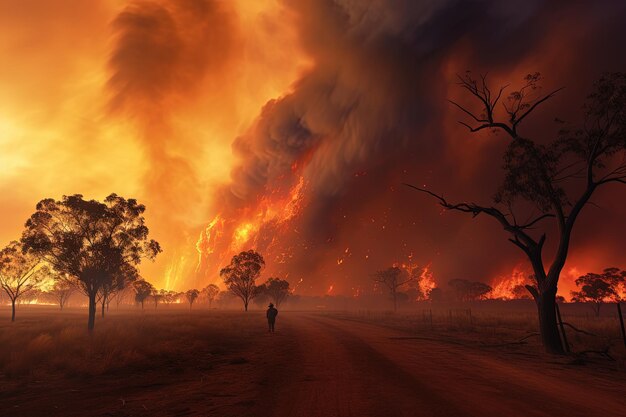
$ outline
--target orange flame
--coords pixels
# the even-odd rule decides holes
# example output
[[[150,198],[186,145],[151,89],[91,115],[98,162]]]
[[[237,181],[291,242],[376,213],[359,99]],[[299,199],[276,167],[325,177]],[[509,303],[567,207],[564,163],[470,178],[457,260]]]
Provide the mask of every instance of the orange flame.
[[[259,243],[259,232],[265,227],[270,227],[274,229],[280,229],[286,227],[288,221],[299,215],[302,210],[304,197],[305,181],[301,175],[295,184],[284,197],[277,197],[278,191],[269,194],[260,199],[255,208],[246,212],[238,219],[225,219],[219,214],[213,219],[201,233],[196,245],[199,255],[199,260],[197,270],[207,266],[203,263],[215,264],[218,268],[233,255],[241,251],[257,247]],[[276,264],[283,264],[291,255],[282,251],[274,253],[275,239],[271,236],[271,241],[265,242],[267,245],[263,255],[274,259]],[[225,224],[234,225],[229,233],[225,232]],[[226,248],[217,253],[218,248]],[[213,255],[209,261],[209,255]]]
[[[530,297],[530,293],[523,286],[532,284],[528,272],[519,265],[518,264],[509,275],[505,275],[498,277],[492,281],[492,290],[488,297],[488,298],[495,299],[510,300]]]

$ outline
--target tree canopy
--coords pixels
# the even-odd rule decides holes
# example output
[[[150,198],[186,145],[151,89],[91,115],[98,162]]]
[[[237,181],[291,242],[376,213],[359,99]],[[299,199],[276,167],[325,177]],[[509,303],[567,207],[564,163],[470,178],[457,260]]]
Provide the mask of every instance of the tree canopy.
[[[256,281],[266,263],[261,255],[253,250],[244,251],[237,255],[233,256],[231,263],[220,271],[220,275],[223,279],[225,284],[229,291],[241,299],[244,304],[244,310],[247,311],[249,302],[254,298],[256,291]]]
[[[290,292],[290,286],[289,281],[278,278],[273,277],[268,279],[264,285],[265,286],[264,290],[276,307],[279,307],[282,302],[289,296]]]
[[[25,249],[43,259],[57,271],[59,279],[68,279],[89,298],[89,312],[88,329],[93,329],[95,321],[95,304],[98,293],[107,287],[112,288],[124,277],[136,276],[136,266],[145,258],[154,259],[161,249],[157,242],[148,238],[148,231],[143,214],[146,208],[133,199],[126,199],[115,194],[110,195],[102,202],[94,200],[85,200],[82,195],[63,196],[62,200],[44,199],[37,204],[35,213],[28,219],[22,239]]]
[[[25,253],[21,244],[14,241],[0,251],[0,286],[11,300],[12,308],[12,321],[15,321],[15,304],[18,299],[37,289],[37,287],[49,272],[38,257],[30,253]]]
[[[572,301],[581,302],[587,302],[592,303],[594,312],[598,317],[601,306],[604,302],[611,301],[621,301],[620,292],[626,281],[626,271],[622,271],[618,268],[612,268],[607,268],[600,274],[590,272],[576,279],[576,284],[580,289],[577,291],[572,291]]]

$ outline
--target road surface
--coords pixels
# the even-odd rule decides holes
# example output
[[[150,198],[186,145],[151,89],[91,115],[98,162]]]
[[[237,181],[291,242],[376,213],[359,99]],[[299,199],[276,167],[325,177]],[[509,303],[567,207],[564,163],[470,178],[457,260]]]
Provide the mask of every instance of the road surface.
[[[618,379],[601,376],[538,359],[512,358],[448,343],[406,338],[406,334],[379,326],[317,315],[283,314],[277,324],[279,333],[274,336],[276,358],[271,369],[270,384],[265,389],[257,411],[258,415],[306,417],[355,416],[584,416],[626,416],[626,389],[623,372]]]
[[[623,369],[565,365],[567,360],[533,354],[523,348],[507,353],[497,349],[470,347],[443,341],[418,339],[415,335],[375,325],[324,315],[280,311],[275,334],[267,333],[263,312],[220,313],[219,319],[204,320],[219,315],[214,310],[194,313],[180,313],[174,323],[197,323],[178,333],[179,338],[157,339],[164,350],[153,353],[148,364],[133,364],[104,373],[70,374],[61,370],[49,374],[36,369],[22,380],[0,376],[0,417],[86,417],[207,417],[310,417],[481,416],[514,417],[550,416],[583,417],[626,416],[626,373]],[[112,328],[123,329],[130,321],[148,319],[150,323],[161,322],[165,331],[170,313],[164,310],[145,317],[141,314],[110,316]],[[218,340],[215,326],[228,327],[228,336]],[[122,343],[113,353],[124,356],[129,354]]]

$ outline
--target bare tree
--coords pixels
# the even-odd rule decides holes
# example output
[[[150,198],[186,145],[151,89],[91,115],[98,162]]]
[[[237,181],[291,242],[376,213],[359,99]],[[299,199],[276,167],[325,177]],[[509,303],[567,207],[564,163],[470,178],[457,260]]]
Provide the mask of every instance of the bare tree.
[[[202,290],[202,293],[207,300],[209,304],[209,309],[211,308],[212,304],[212,303],[216,298],[218,295],[220,291],[218,286],[214,284],[210,284]]]
[[[256,294],[256,286],[255,282],[265,264],[263,257],[258,253],[250,249],[232,257],[231,263],[220,271],[220,275],[223,279],[229,291],[241,299],[244,304],[244,310],[247,311],[249,302],[253,299]]]
[[[200,291],[196,289],[192,289],[185,292],[185,296],[190,306],[190,310],[191,309],[193,304],[196,300],[198,297],[200,293]]]
[[[469,123],[460,121],[471,133],[486,129],[504,132],[511,141],[504,155],[505,179],[494,197],[495,205],[481,205],[471,202],[450,202],[441,195],[419,187],[409,186],[436,198],[445,209],[468,213],[475,217],[482,214],[496,220],[510,236],[509,240],[526,255],[532,266],[536,284],[527,286],[537,305],[542,342],[548,352],[559,354],[564,353],[556,321],[555,300],[559,278],[568,255],[573,229],[581,212],[598,189],[614,184],[626,184],[626,73],[605,74],[597,83],[585,106],[586,117],[583,125],[573,129],[562,129],[556,139],[544,145],[521,136],[518,129],[531,113],[561,90],[557,89],[545,94],[540,94],[538,73],[526,76],[524,86],[508,95],[506,102],[501,100],[507,85],[492,92],[484,75],[477,80],[468,73],[459,77],[459,85],[477,101],[481,110],[476,112],[456,102],[450,102],[471,119]],[[544,261],[544,246],[549,228],[541,226],[551,221],[556,225],[556,249],[549,262]],[[499,103],[503,104],[504,119],[499,118]]]
[[[413,277],[398,267],[392,267],[387,269],[376,272],[374,276],[374,282],[388,289],[392,297],[395,313],[397,310],[398,289],[412,281]]]
[[[25,296],[30,292],[34,291],[44,278],[47,269],[42,266],[39,258],[28,253],[24,253],[20,244],[14,241],[0,251],[0,286],[7,295],[11,302],[12,308],[12,313],[11,320],[15,322],[16,307],[16,303],[20,298]]]

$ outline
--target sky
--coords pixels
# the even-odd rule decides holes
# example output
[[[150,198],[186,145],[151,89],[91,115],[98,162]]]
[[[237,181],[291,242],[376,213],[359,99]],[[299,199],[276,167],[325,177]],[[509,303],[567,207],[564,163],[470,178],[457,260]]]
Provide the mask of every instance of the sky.
[[[0,211],[0,244],[17,238],[39,199],[79,193],[98,200],[113,192],[145,203],[147,225],[165,250],[154,263],[142,266],[142,275],[159,287],[182,290],[220,282],[218,272],[238,250],[256,249],[266,256],[266,275],[287,278],[301,294],[355,294],[372,288],[372,273],[398,262],[427,266],[439,286],[456,277],[494,284],[527,266],[521,252],[506,241],[507,235],[488,219],[442,211],[436,202],[401,185],[406,182],[444,193],[447,197],[489,204],[499,182],[506,137],[488,132],[472,135],[456,122],[462,115],[445,100],[468,101],[456,84],[456,73],[487,73],[492,85],[517,84],[527,73],[541,72],[546,89],[566,87],[521,127],[524,134],[539,141],[553,139],[558,128],[553,119],[579,121],[583,101],[602,72],[624,70],[626,62],[619,40],[625,37],[626,4],[618,1],[374,0],[150,0],[144,1],[114,0],[0,0]],[[566,295],[577,275],[611,266],[625,267],[626,223],[623,219],[624,191],[616,188],[603,191],[582,215],[559,290]]]

